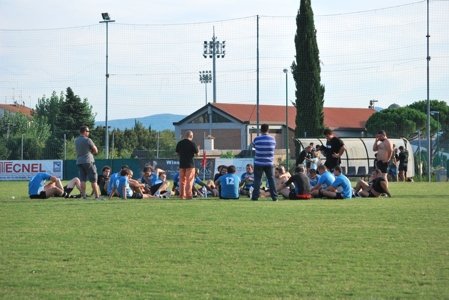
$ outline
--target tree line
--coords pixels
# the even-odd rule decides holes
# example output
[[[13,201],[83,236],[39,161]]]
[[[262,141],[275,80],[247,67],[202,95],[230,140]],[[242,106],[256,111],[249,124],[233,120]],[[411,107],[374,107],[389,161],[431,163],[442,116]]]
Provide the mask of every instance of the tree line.
[[[76,159],[76,152],[74,146],[74,140],[79,134],[79,127],[86,124],[90,129],[90,135],[99,150],[98,159],[105,158],[105,140],[106,128],[102,126],[94,127],[96,114],[92,113],[92,107],[89,103],[87,98],[82,99],[68,86],[65,95],[62,91],[59,96],[55,91],[50,97],[44,96],[38,99],[38,103],[32,112],[32,118],[20,113],[13,113],[6,111],[0,118],[0,123],[2,130],[0,136],[0,160],[17,160],[22,158],[26,160],[49,159]],[[159,155],[165,158],[174,158],[176,144],[174,131],[166,130],[158,132],[150,127],[146,128],[137,120],[133,128],[123,130],[117,129],[110,130],[109,144],[109,158],[135,158],[134,150],[143,150],[147,158],[153,158]]]

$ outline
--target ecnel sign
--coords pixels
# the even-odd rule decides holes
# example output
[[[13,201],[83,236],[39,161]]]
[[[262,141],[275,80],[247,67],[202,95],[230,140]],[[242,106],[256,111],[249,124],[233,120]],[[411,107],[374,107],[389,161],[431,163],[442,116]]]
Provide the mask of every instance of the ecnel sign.
[[[63,173],[63,160],[24,160],[2,161],[0,159],[0,180],[28,180],[37,174],[43,172],[48,173],[52,175],[62,179]]]

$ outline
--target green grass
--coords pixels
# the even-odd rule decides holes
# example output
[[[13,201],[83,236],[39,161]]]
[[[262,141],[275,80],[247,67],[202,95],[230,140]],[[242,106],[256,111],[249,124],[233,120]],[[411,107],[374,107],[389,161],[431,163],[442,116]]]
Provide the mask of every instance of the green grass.
[[[313,200],[309,201],[250,201],[246,198],[232,201],[213,198],[184,201],[177,198],[154,200],[110,200],[102,201],[54,198],[47,200],[30,200],[26,194],[27,182],[0,182],[0,299],[84,299],[88,298],[129,299],[311,299],[344,298],[367,299],[447,299],[449,292],[449,195],[447,183],[390,183],[393,198],[367,199],[354,199],[350,201]]]

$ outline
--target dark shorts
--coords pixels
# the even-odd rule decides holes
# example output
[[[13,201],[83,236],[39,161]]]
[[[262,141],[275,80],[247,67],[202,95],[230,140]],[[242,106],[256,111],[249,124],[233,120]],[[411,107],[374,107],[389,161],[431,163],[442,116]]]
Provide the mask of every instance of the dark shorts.
[[[345,199],[342,194],[338,193],[336,193],[336,195],[335,199]]]
[[[162,181],[161,183],[151,186],[150,191],[153,196],[161,186],[162,185]]]
[[[89,180],[92,184],[92,182],[97,182],[98,179],[97,170],[95,163],[87,163],[83,164],[79,164],[77,165],[79,172],[79,178],[81,182],[86,182],[87,178],[89,178]]]
[[[403,163],[405,164],[399,164],[399,171],[402,171],[407,172],[407,163]]]
[[[377,167],[381,172],[382,173],[384,174],[388,172],[388,168],[389,162],[384,162],[378,161],[377,163]]]
[[[368,194],[369,194],[368,197],[378,197],[376,196],[371,192],[373,191],[369,191]]]
[[[46,192],[47,191],[41,191],[40,194],[34,195],[30,195],[30,198],[33,199],[47,199]]]
[[[130,198],[135,199],[142,199],[143,198],[143,194],[139,193],[133,193],[132,197]]]
[[[306,200],[311,198],[311,195],[309,194],[296,194],[295,191],[290,191],[289,195],[289,199],[292,200]]]

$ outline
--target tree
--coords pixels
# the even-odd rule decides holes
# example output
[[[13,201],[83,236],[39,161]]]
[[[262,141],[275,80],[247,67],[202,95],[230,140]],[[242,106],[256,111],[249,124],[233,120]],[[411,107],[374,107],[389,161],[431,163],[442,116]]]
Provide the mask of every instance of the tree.
[[[76,96],[69,86],[66,91],[65,100],[61,104],[61,110],[59,114],[56,119],[56,127],[54,132],[54,136],[62,140],[63,134],[67,134],[66,135],[67,140],[71,140],[74,137],[79,135],[79,130],[80,126],[85,125],[89,126],[90,128],[94,128],[95,118],[96,115],[92,113],[92,106],[88,102],[88,98],[81,99],[77,94]]]
[[[64,101],[64,95],[62,91],[59,98],[54,90],[50,98],[45,98],[44,94],[42,98],[39,98],[35,109],[32,113],[33,117],[39,119],[44,119],[50,126],[51,132],[55,132],[57,119],[61,112],[61,108]]]
[[[385,130],[388,136],[393,138],[408,137],[412,136],[418,130],[425,131],[427,119],[427,115],[415,109],[407,107],[401,107],[399,108],[393,108],[385,109],[372,115],[366,122],[366,128],[368,132],[373,135],[376,135],[379,130]],[[437,122],[431,119],[431,131],[436,131],[437,127]]]
[[[319,51],[316,39],[316,32],[311,4],[311,0],[301,0],[300,7],[296,19],[297,31],[295,36],[296,56],[296,62],[294,61],[291,67],[296,86],[296,101],[294,105],[297,111],[295,137],[304,137],[321,136],[324,129],[324,116],[323,112],[325,87],[321,85]],[[297,155],[299,151],[299,147],[296,148]]]
[[[439,116],[435,115],[430,118],[434,120],[439,121],[439,127],[433,128],[431,125],[431,133],[435,133],[439,129],[440,132],[442,132],[437,140],[438,142],[436,149],[440,149],[444,145],[445,150],[449,149],[449,148],[446,144],[449,139],[449,135],[448,131],[449,127],[449,107],[445,101],[430,100],[430,111],[437,111]],[[427,115],[427,100],[422,100],[413,103],[407,107],[415,109]],[[425,131],[424,127],[422,131]]]

